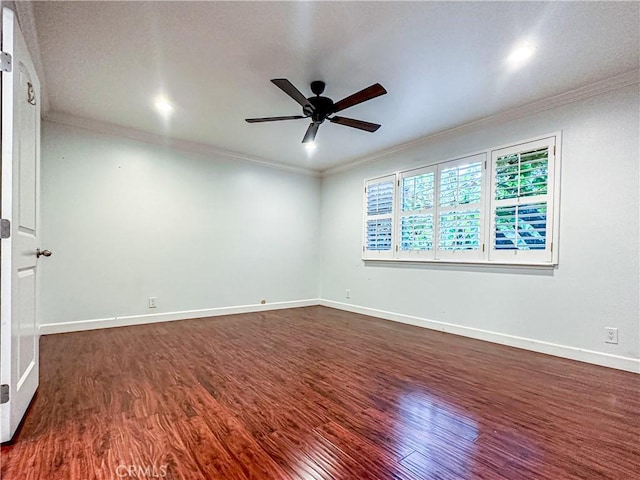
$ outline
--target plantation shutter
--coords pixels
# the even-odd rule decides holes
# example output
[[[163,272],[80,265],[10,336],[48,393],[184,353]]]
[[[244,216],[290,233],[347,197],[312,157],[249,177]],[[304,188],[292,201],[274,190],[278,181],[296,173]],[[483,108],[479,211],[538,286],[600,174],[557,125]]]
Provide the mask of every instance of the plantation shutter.
[[[555,136],[545,139],[499,150],[492,151],[492,178],[493,184],[491,202],[491,230],[489,260],[524,262],[552,262],[553,188],[553,178],[555,155]]]
[[[365,259],[388,258],[393,258],[393,213],[395,189],[395,175],[387,176],[367,181],[365,185],[365,217],[363,255]]]
[[[438,193],[438,235],[436,259],[481,259],[483,255],[482,247],[483,243],[483,203],[484,193],[483,186],[486,155],[480,154],[439,165],[438,172],[439,186]]]
[[[427,167],[400,173],[399,185],[399,216],[398,235],[399,241],[397,258],[409,258],[422,257],[433,258],[435,201],[436,167]]]

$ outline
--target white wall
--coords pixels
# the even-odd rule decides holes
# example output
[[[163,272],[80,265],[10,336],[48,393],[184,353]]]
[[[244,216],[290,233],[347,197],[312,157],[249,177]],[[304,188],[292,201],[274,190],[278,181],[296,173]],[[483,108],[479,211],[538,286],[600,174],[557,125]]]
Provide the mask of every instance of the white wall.
[[[42,165],[43,245],[55,254],[42,262],[41,320],[45,331],[75,330],[92,326],[85,320],[106,319],[97,326],[121,324],[114,317],[185,311],[182,317],[197,316],[189,311],[258,304],[263,297],[269,304],[321,298],[325,304],[569,357],[636,371],[640,368],[639,286],[639,92],[637,84],[508,122],[495,120],[429,139],[406,151],[319,180],[314,177],[224,158],[217,158],[49,122],[43,125]],[[365,263],[361,260],[363,179],[460,156],[485,148],[562,130],[562,154],[559,265],[556,269]],[[604,344],[604,326],[619,328],[620,344]],[[147,297],[158,296],[158,310],[147,308]],[[344,298],[346,288],[351,289],[351,299]]]
[[[327,304],[417,323],[426,320],[453,324],[447,327],[431,322],[421,323],[472,336],[637,370],[640,351],[639,311],[639,87],[635,85],[508,122],[493,121],[428,140],[410,150],[324,178],[322,185],[322,254],[320,298],[328,300]],[[365,263],[361,260],[362,208],[363,179],[460,156],[485,148],[525,139],[559,130],[563,132],[561,186],[559,265],[556,269],[538,269],[474,266],[414,265]],[[604,344],[604,326],[619,328],[620,344]],[[351,299],[345,299],[345,289],[351,289]]]
[[[42,145],[42,245],[54,254],[41,262],[41,324],[52,324],[127,316],[259,304],[263,298],[269,303],[316,299],[318,290],[319,178],[236,160],[217,158],[44,121]],[[148,309],[148,296],[158,296],[158,309]],[[61,330],[81,328],[66,324]]]

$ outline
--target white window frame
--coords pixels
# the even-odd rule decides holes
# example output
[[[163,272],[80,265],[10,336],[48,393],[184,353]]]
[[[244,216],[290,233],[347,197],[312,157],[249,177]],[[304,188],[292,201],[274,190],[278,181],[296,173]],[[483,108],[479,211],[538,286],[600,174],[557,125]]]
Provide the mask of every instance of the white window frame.
[[[491,190],[490,207],[487,212],[490,216],[487,242],[489,255],[488,260],[507,263],[530,263],[553,264],[554,234],[556,230],[554,226],[555,210],[554,206],[555,178],[555,148],[556,144],[555,137],[548,137],[539,140],[526,142],[504,148],[493,150],[491,154]],[[495,200],[496,185],[495,178],[498,158],[512,154],[517,154],[533,150],[541,149],[546,147],[548,151],[547,194],[500,200]],[[512,206],[516,207],[538,203],[547,203],[545,248],[540,250],[494,250],[495,224],[495,209],[504,206]]]
[[[466,264],[541,267],[552,267],[558,264],[559,217],[560,201],[561,131],[488,149],[451,160],[431,164],[365,180],[364,185],[362,259],[366,261],[377,261],[459,264]],[[494,208],[510,202],[495,200],[495,172],[497,159],[505,155],[532,150],[549,146],[547,193],[542,196],[521,197],[509,204],[525,205],[542,201],[547,202],[547,230],[544,250],[493,250],[492,238],[495,230]],[[439,250],[440,228],[440,194],[441,172],[446,169],[463,164],[473,163],[479,159],[484,162],[482,184],[480,227],[482,248],[477,250]],[[427,172],[435,172],[434,183],[434,206],[428,211],[433,214],[433,246],[431,250],[407,251],[400,250],[402,217],[413,214],[420,215],[422,211],[408,212],[403,215],[401,182],[405,178]],[[393,180],[393,204],[392,213],[373,217],[367,215],[367,198],[366,189],[368,185]],[[392,245],[390,250],[380,251],[370,251],[366,249],[367,221],[376,218],[391,218]],[[472,209],[466,205],[458,205],[458,210]]]
[[[396,242],[395,230],[396,218],[396,174],[391,174],[366,180],[364,185],[363,210],[363,229],[362,233],[363,245],[362,244],[363,259],[374,260],[393,259]],[[391,212],[387,214],[375,215],[368,215],[367,202],[367,193],[369,186],[388,181],[392,182],[392,193]],[[385,220],[390,218],[392,235],[391,242],[391,248],[388,250],[367,250],[367,226],[369,220]]]
[[[437,236],[435,244],[436,248],[436,259],[441,260],[482,260],[484,255],[483,251],[485,242],[484,229],[486,215],[485,214],[485,202],[487,187],[487,161],[487,153],[478,154],[439,164],[436,178],[438,195],[437,202],[437,217],[436,221],[437,229]],[[480,162],[481,166],[482,176],[480,201],[475,204],[463,204],[450,207],[444,207],[440,205],[440,188],[442,171],[463,165],[467,165]],[[440,248],[440,216],[441,212],[464,211],[475,210],[480,209],[480,219],[479,246],[477,250],[448,250]]]
[[[430,166],[405,171],[398,173],[396,185],[398,194],[396,196],[396,206],[397,218],[395,232],[395,237],[396,241],[395,246],[396,258],[407,259],[433,259],[435,254],[435,250],[437,238],[436,214],[437,194],[437,170],[436,166]],[[431,208],[417,211],[407,212],[402,212],[403,194],[403,179],[433,172],[434,180],[433,203]],[[432,248],[429,250],[403,250],[401,245],[402,239],[401,235],[402,227],[402,218],[406,216],[424,215],[431,214],[433,218],[433,229]]]

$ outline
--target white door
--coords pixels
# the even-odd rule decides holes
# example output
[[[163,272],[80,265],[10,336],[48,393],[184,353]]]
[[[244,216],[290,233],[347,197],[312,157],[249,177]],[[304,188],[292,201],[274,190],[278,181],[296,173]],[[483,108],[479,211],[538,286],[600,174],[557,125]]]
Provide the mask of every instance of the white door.
[[[36,300],[39,222],[40,93],[40,84],[13,12],[6,8],[2,8],[2,52],[11,55],[11,66],[3,69],[1,76],[2,86],[1,141],[1,202],[0,215],[5,226],[0,245],[1,250],[0,271],[0,311],[1,315],[0,338],[0,380],[3,392],[0,407],[0,441],[5,442],[12,438],[38,386],[38,336],[36,314]]]

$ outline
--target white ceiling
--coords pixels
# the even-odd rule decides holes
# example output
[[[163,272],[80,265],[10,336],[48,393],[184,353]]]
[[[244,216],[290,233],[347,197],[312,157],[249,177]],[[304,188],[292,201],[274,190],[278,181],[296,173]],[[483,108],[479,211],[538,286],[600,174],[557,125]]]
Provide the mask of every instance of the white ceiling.
[[[636,2],[63,2],[33,2],[49,114],[64,113],[227,150],[275,162],[322,171],[437,132],[639,68],[640,3]],[[325,94],[335,101],[379,81],[390,93],[339,113],[345,116],[383,124],[374,134],[325,122],[318,131],[316,152],[309,156],[301,144],[308,120],[247,124],[243,118],[300,114],[300,107],[268,80],[285,76],[310,97],[309,83],[319,78],[327,83]],[[504,61],[515,44],[525,40],[535,45],[538,51],[530,63],[514,71]],[[177,108],[167,123],[152,109],[155,95],[163,92]]]

